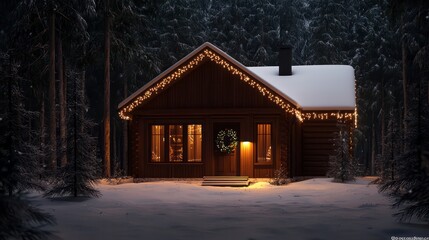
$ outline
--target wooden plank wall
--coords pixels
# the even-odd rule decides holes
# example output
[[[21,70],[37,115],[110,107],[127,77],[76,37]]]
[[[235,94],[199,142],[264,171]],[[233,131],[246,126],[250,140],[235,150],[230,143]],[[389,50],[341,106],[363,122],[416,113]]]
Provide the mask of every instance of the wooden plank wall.
[[[268,99],[260,94],[258,90],[251,87],[223,68],[211,62],[207,61],[161,92],[132,112],[136,127],[132,128],[133,134],[129,134],[132,147],[130,154],[130,172],[139,177],[198,177],[215,174],[215,166],[213,144],[214,138],[213,127],[220,122],[230,123],[235,122],[240,124],[243,137],[254,143],[255,139],[254,131],[256,118],[263,119],[277,124],[273,131],[278,133],[280,128],[284,130],[281,136],[275,136],[277,142],[281,141],[287,141],[288,125],[285,113],[276,105]],[[182,164],[166,163],[158,164],[149,162],[149,142],[143,143],[143,139],[149,141],[148,131],[150,124],[163,123],[170,124],[181,124],[192,123],[195,118],[203,125],[204,156],[202,164]],[[258,177],[273,177],[273,169],[280,165],[280,158],[288,162],[288,151],[286,142],[273,149],[276,153],[276,162],[270,166],[254,165],[255,154],[253,145],[250,152],[243,153],[239,160],[241,164],[236,174]]]
[[[128,172],[131,176],[135,177],[139,177],[136,173],[140,172],[137,170],[139,170],[137,165],[138,161],[138,156],[142,153],[140,152],[139,151],[140,147],[139,146],[140,137],[138,129],[138,124],[139,120],[138,119],[134,119],[129,122],[128,133],[129,138],[128,141],[129,146],[128,165]]]
[[[176,82],[142,105],[136,112],[141,111],[143,114],[145,110],[152,109],[210,109],[227,108],[236,110],[238,113],[240,108],[257,108],[280,109],[275,104],[265,97],[260,94],[258,90],[251,87],[242,81],[237,76],[230,73],[225,69],[209,61],[201,64],[198,68],[187,74],[183,79]]]
[[[204,175],[204,163],[182,163],[184,164],[178,163],[146,163],[144,167],[144,177],[153,178],[202,178]]]
[[[302,125],[302,175],[307,176],[325,176],[329,166],[329,156],[333,154],[333,140],[338,129],[336,120],[306,120]]]

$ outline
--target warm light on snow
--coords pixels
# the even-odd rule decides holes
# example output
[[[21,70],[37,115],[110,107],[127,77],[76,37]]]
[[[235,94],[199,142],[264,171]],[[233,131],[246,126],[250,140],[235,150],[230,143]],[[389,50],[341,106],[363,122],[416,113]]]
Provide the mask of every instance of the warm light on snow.
[[[427,236],[427,229],[417,224],[400,224],[393,218],[389,198],[378,193],[377,185],[368,185],[370,180],[360,178],[356,182],[348,184],[333,183],[327,178],[321,178],[292,183],[288,185],[274,186],[266,182],[253,183],[248,187],[202,187],[200,181],[166,181],[112,185],[97,185],[103,196],[99,198],[82,201],[53,201],[37,197],[34,203],[57,218],[57,225],[52,227],[63,239],[101,239],[105,240],[122,239],[335,239],[386,239],[399,234],[403,236]]]

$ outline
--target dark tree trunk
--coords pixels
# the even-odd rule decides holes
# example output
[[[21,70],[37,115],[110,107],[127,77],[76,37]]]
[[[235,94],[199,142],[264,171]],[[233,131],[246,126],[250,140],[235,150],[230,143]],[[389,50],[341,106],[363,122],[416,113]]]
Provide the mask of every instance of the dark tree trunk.
[[[372,128],[371,146],[371,171],[370,171],[372,176],[376,175],[375,174],[375,169],[376,153],[375,148],[376,150],[375,143],[376,145],[375,134],[375,126],[373,123]]]
[[[59,160],[62,168],[67,164],[67,133],[66,110],[67,109],[66,102],[66,83],[64,75],[63,55],[62,46],[61,32],[59,31],[56,37],[57,51],[57,68],[58,72],[57,73],[59,81],[59,92],[58,96],[59,104],[60,112],[59,110],[60,116],[59,123],[60,141]]]
[[[11,173],[14,172],[14,162],[15,164],[14,155],[12,131],[13,110],[12,97],[12,66],[12,62],[10,58],[9,60],[9,66],[10,70],[8,80],[8,119],[8,131],[9,131],[7,135],[7,147],[9,154],[9,161],[8,165],[9,165],[7,170]],[[9,196],[12,196],[13,192],[12,184],[14,183],[8,182],[10,183],[6,183],[10,186],[5,185],[8,191]]]
[[[57,155],[56,122],[56,102],[55,89],[56,91],[55,82],[55,11],[53,9],[50,17],[49,32],[49,51],[50,55],[49,70],[49,122],[50,156],[50,162],[51,168],[54,172],[57,167]]]
[[[82,69],[81,78],[79,89],[80,93],[79,98],[80,96],[79,103],[83,105],[85,104],[85,87],[86,75],[86,71]],[[83,107],[81,107],[79,114],[79,119],[84,119],[85,112]],[[80,124],[79,131],[80,134],[83,134],[84,130],[84,125],[82,124]]]
[[[122,168],[125,176],[126,175],[128,174],[128,134],[127,121],[124,121],[123,124],[123,155],[122,159],[123,163],[122,164]],[[124,100],[128,95],[128,87],[127,80],[124,80]]]
[[[408,121],[409,107],[409,93],[408,95],[409,89],[409,83],[411,78],[410,73],[411,73],[410,68],[410,60],[409,51],[405,39],[402,39],[401,47],[402,53],[402,70],[403,92],[403,134],[402,138],[404,139],[406,134],[408,130],[407,121]],[[401,20],[402,22],[402,35],[405,36],[405,31],[404,29],[405,25],[404,21],[404,17],[403,15]],[[403,142],[403,152],[407,151],[408,147],[406,142],[404,140]]]
[[[78,158],[77,154],[78,154],[77,148],[78,148],[77,136],[78,132],[77,127],[78,116],[79,114],[77,111],[78,100],[78,96],[79,92],[77,88],[78,83],[76,83],[80,80],[75,80],[73,86],[74,84],[74,112],[73,131],[74,131],[73,136],[73,157],[74,155],[73,168],[74,173],[73,180],[74,181],[73,188],[73,196],[77,198],[78,193],[77,188],[78,183],[77,180],[77,164]]]
[[[110,21],[109,4],[109,0],[105,0],[105,29],[104,38],[105,50],[104,48],[105,55],[104,88],[104,109],[103,113],[104,133],[103,140],[104,138],[104,176],[109,178],[111,175],[111,167],[110,144],[111,146],[110,139]]]
[[[46,141],[45,137],[46,133],[45,122],[45,94],[44,92],[42,93],[40,109],[39,121],[40,127],[39,125],[40,131],[40,148],[41,152],[44,152],[45,148]],[[45,167],[47,163],[44,161],[46,161],[45,158],[41,157],[39,161],[40,166]]]
[[[381,155],[384,159],[385,155],[385,106],[384,87],[384,77],[382,74],[381,79],[381,120]]]

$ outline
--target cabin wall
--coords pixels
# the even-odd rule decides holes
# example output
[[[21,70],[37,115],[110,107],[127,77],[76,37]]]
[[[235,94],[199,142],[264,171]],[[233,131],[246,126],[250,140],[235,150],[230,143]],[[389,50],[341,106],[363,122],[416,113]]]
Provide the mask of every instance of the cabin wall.
[[[290,176],[324,176],[328,168],[329,156],[333,154],[332,140],[338,130],[336,119],[313,120],[306,120],[302,123],[293,116],[285,112],[264,96],[256,89],[251,87],[223,68],[210,61],[206,61],[160,92],[134,110],[131,114],[132,119],[129,125],[129,172],[135,177],[163,177],[167,178],[200,177],[207,175],[216,175],[218,164],[214,143],[216,135],[215,130],[219,124],[236,124],[238,128],[240,141],[235,153],[237,165],[233,166],[236,175],[243,175],[260,178],[273,177],[275,170],[281,166],[281,162],[285,163]],[[150,126],[159,124],[201,124],[203,128],[203,151],[202,162],[196,163],[173,163],[169,162],[157,163],[151,163],[150,136]],[[257,163],[256,127],[258,123],[268,123],[272,125],[272,163]],[[352,127],[353,123],[349,121],[347,124]]]
[[[297,163],[296,172],[297,170],[297,175],[310,176],[326,176],[329,166],[329,156],[334,155],[334,147],[333,142],[336,136],[336,134],[340,129],[337,119],[325,119],[323,120],[307,120],[302,123],[301,138],[302,136],[302,153],[302,161]],[[352,131],[353,127],[353,122],[350,120],[345,122],[344,130]]]
[[[215,124],[223,123],[228,124],[236,124],[240,127],[239,134],[239,144],[236,149],[237,159],[237,168],[236,175],[245,175],[250,177],[265,178],[273,177],[274,171],[279,165],[281,158],[287,161],[286,156],[281,156],[281,146],[286,144],[280,144],[280,138],[279,123],[282,119],[279,114],[267,115],[258,115],[248,114],[244,115],[236,114],[234,115],[200,116],[202,115],[148,116],[140,117],[131,121],[130,127],[131,139],[130,144],[129,171],[132,176],[142,178],[198,178],[208,175],[216,175],[215,133],[214,128]],[[192,124],[197,123],[203,125],[203,155],[202,162],[198,163],[173,163],[169,162],[157,163],[153,163],[149,160],[151,155],[149,129],[154,124]],[[269,123],[272,127],[272,155],[273,159],[272,163],[256,163],[256,128],[258,123]]]
[[[239,80],[239,78],[213,62],[207,61],[188,73],[181,79],[133,111],[132,116],[132,121],[136,126],[130,130],[139,132],[130,135],[130,138],[136,138],[129,143],[133,145],[130,151],[130,172],[137,177],[201,177],[205,175],[216,175],[216,153],[214,148],[216,135],[215,127],[224,124],[236,124],[239,128],[239,144],[236,150],[237,160],[236,175],[246,175],[252,177],[272,177],[275,169],[279,164],[281,159],[287,162],[287,143],[281,143],[287,140],[288,123],[286,113],[268,99],[260,94],[258,90]],[[201,163],[150,163],[150,142],[149,129],[152,124],[203,124],[203,159]],[[272,152],[274,161],[270,164],[264,163],[256,163],[256,127],[258,123],[268,123],[272,125]],[[281,135],[280,128],[285,129],[285,133]]]

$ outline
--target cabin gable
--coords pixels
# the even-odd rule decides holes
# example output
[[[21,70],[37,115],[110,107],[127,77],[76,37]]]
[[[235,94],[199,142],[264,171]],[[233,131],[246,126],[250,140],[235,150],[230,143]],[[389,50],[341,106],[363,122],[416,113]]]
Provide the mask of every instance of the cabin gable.
[[[232,74],[228,71],[220,66],[210,61],[206,61],[194,69],[181,79],[172,84],[156,96],[138,107],[133,114],[143,113],[145,110],[162,109],[228,109],[251,108],[258,108],[256,109],[267,108],[272,109],[281,113],[281,108],[260,94],[257,90],[240,80],[238,76]]]

